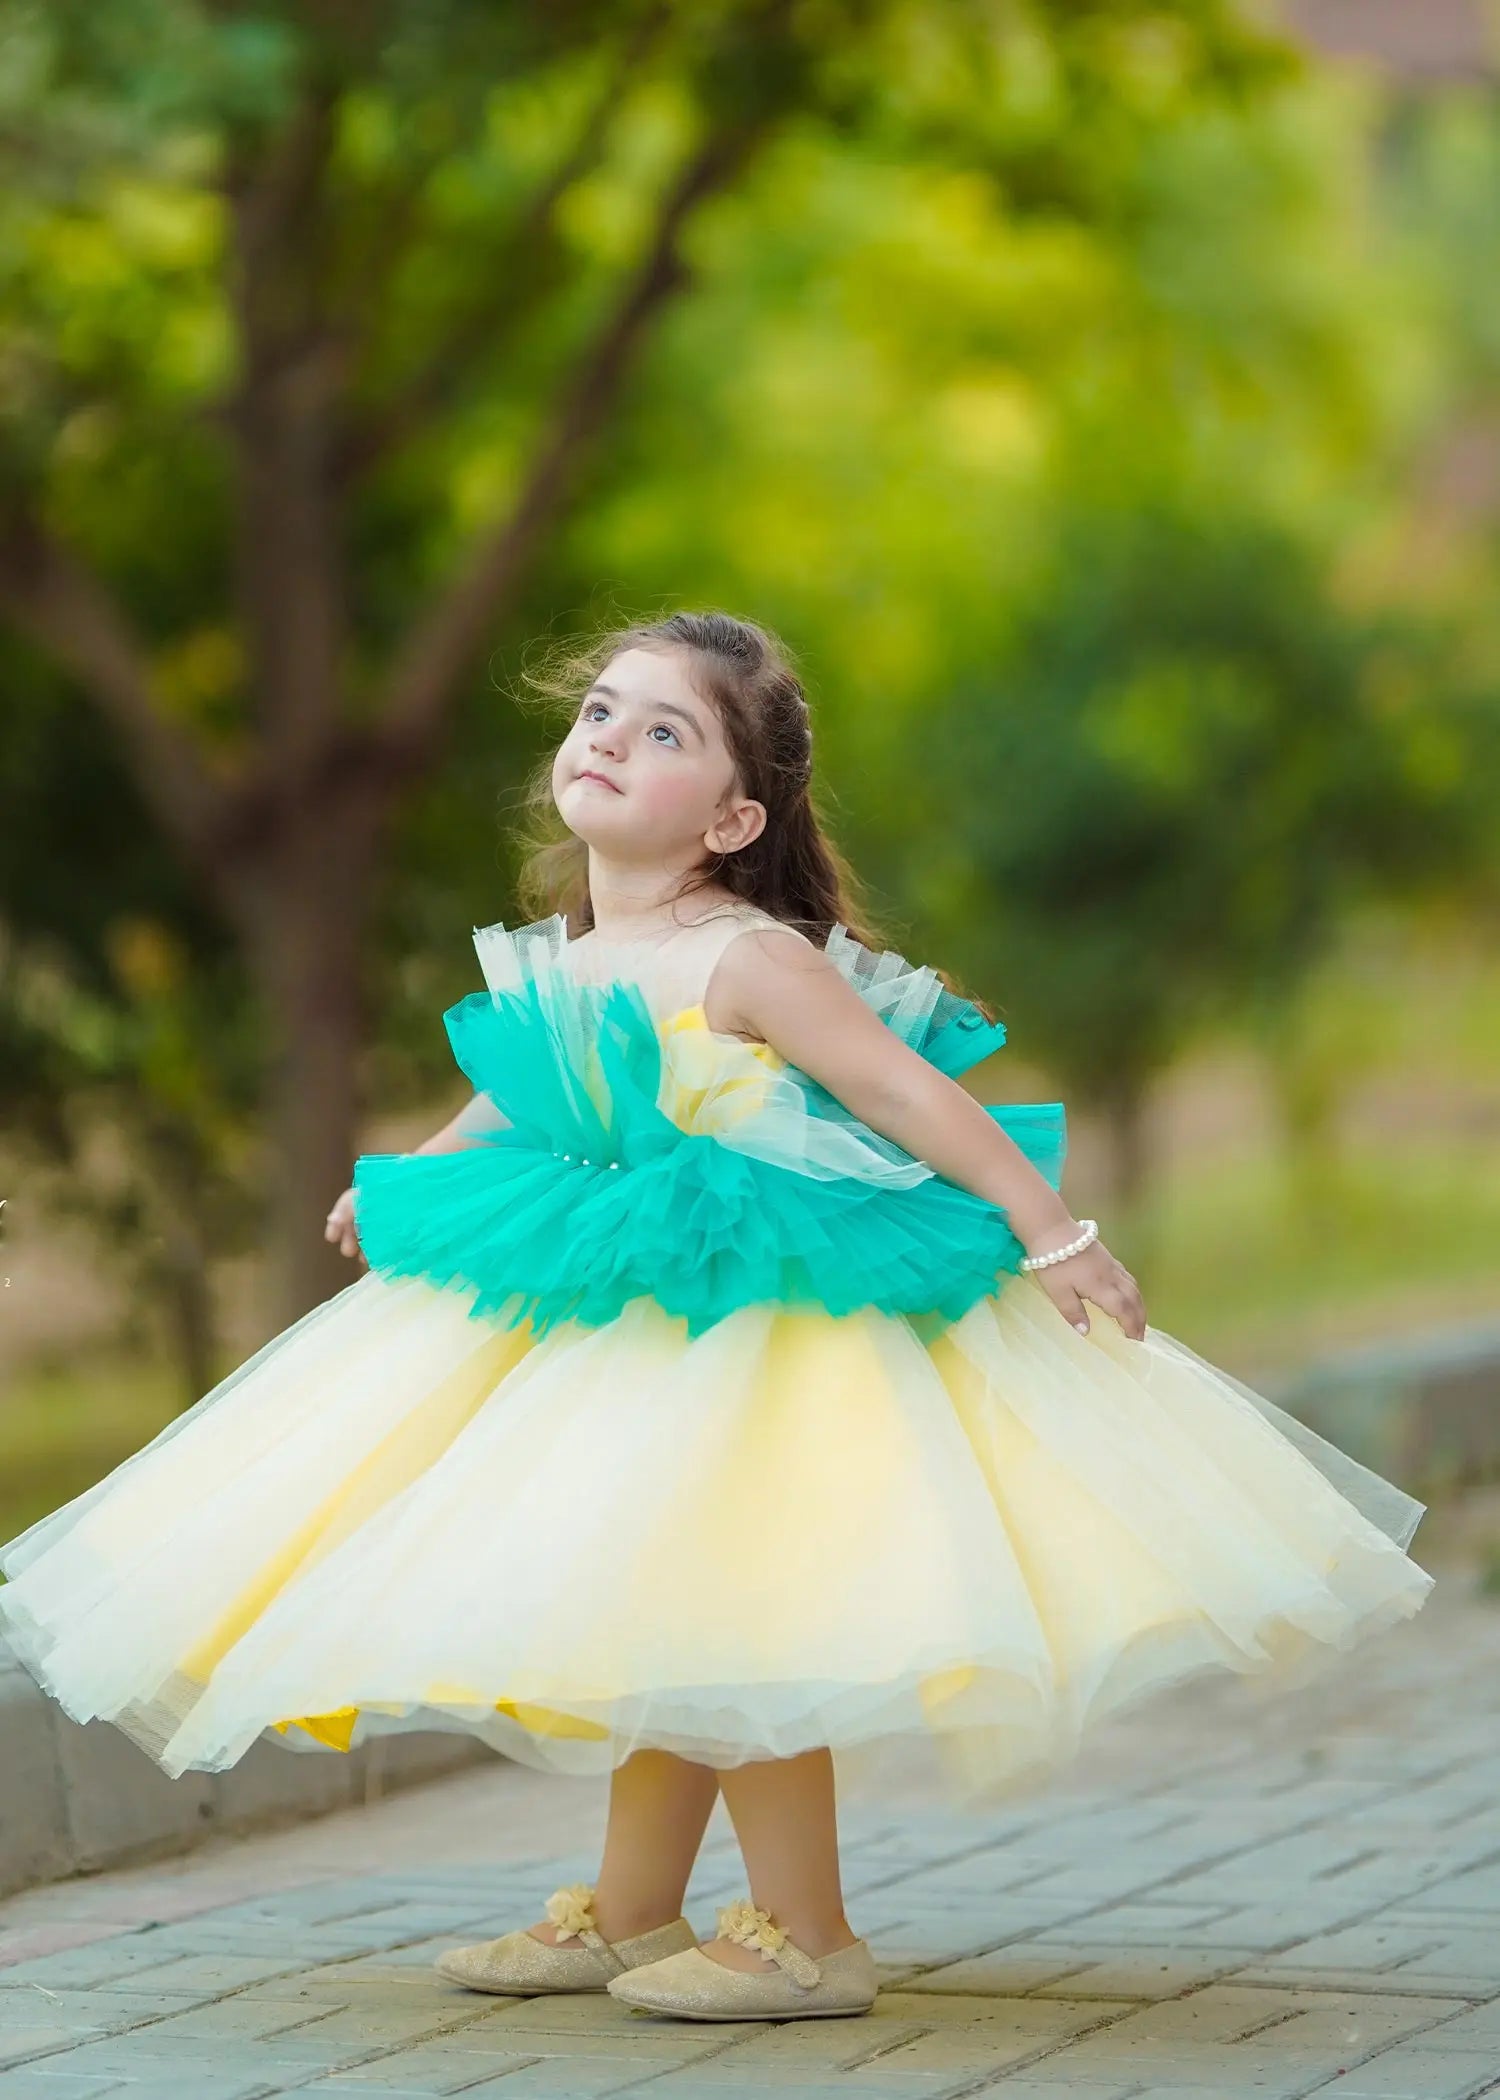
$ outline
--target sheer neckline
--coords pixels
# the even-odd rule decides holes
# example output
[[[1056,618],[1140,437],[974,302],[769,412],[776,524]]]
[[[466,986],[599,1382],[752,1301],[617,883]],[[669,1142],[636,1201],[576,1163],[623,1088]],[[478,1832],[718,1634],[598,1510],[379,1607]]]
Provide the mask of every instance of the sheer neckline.
[[[768,916],[742,900],[733,900],[717,907],[694,920],[675,922],[664,931],[649,935],[626,936],[603,934],[595,926],[574,937],[567,933],[567,915],[560,913],[556,916],[561,920],[565,947],[572,948],[591,938],[599,945],[613,948],[630,947],[659,948],[676,935],[727,918],[751,916],[759,917]]]

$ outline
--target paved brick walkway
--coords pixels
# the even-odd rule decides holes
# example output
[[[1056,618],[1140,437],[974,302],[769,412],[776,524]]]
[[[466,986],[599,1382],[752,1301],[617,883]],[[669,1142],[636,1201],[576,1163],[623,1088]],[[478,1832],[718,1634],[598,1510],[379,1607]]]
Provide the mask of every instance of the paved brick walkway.
[[[770,2092],[792,2100],[950,2099],[994,2091],[1011,2100],[1233,2100],[1331,2094],[1342,2100],[1471,2100],[1500,2087],[1500,1603],[1477,1596],[1466,1569],[1417,1552],[1440,1582],[1424,1613],[1309,1687],[1267,1706],[1230,1678],[1183,1687],[1098,1732],[1085,1758],[1046,1792],[972,1822],[916,1805],[844,1813],[849,1910],[882,1962],[884,1990],[867,2019],[719,2027],[632,2014],[606,1997],[483,1999],[443,1982],[429,1966],[436,1949],[528,1922],[555,1885],[593,1874],[604,1791],[495,1765],[296,1830],[210,1846],[189,1858],[33,1891],[0,1907],[0,2100],[87,2100],[109,2093],[235,2100],[297,2091],[352,2100],[459,2093],[572,2100],[629,2092],[680,2100]],[[742,1872],[719,1810],[687,1906],[706,1936],[715,1904],[742,1890]]]

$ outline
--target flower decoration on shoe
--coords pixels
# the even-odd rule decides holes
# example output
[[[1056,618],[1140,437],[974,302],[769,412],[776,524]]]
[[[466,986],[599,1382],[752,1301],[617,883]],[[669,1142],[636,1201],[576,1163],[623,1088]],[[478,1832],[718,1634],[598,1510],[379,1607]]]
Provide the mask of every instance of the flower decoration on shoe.
[[[598,1933],[592,1906],[594,1891],[590,1884],[574,1884],[560,1889],[548,1898],[545,1907],[547,1916],[556,1928],[556,1940],[558,1944],[570,1939],[584,1940],[584,1935]]]
[[[781,1967],[794,1982],[805,1988],[813,1988],[819,1981],[822,1973],[816,1962],[788,1938],[785,1928],[775,1921],[769,1912],[754,1905],[752,1900],[740,1898],[717,1912],[719,1936],[760,1951]]]

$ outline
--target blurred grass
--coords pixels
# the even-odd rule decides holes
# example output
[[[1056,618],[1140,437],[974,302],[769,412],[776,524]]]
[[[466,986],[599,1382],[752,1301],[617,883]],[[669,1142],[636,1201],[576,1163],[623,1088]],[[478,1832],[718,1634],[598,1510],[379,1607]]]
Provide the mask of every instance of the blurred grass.
[[[1300,1211],[1278,1162],[1252,1158],[1179,1177],[1154,1206],[1149,1318],[1240,1375],[1288,1367],[1323,1349],[1396,1335],[1439,1322],[1474,1320],[1500,1312],[1500,1277],[1491,1251],[1500,1243],[1500,1143],[1458,1145],[1450,1140],[1347,1161],[1322,1185],[1317,1216]]]
[[[168,1364],[114,1349],[73,1358],[65,1363],[37,1363],[19,1368],[12,1379],[0,1427],[4,1463],[0,1473],[0,1541],[7,1540],[45,1514],[85,1490],[153,1437],[178,1411],[179,1380]]]

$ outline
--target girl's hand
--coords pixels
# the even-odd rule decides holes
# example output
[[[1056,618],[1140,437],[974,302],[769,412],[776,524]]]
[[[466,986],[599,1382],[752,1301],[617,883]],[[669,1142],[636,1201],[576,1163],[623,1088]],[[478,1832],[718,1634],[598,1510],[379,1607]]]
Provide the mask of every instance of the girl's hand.
[[[338,1244],[344,1256],[357,1257],[363,1267],[369,1267],[360,1247],[355,1226],[354,1207],[354,1191],[352,1186],[340,1196],[328,1216],[325,1226],[325,1239]]]
[[[1084,1299],[1111,1315],[1130,1339],[1143,1340],[1147,1324],[1142,1296],[1135,1279],[1098,1239],[1075,1256],[1030,1273],[1039,1282],[1066,1319],[1084,1335],[1090,1330]],[[1041,1235],[1034,1246],[1028,1245],[1027,1254],[1044,1254],[1077,1238],[1081,1229],[1075,1221]]]

